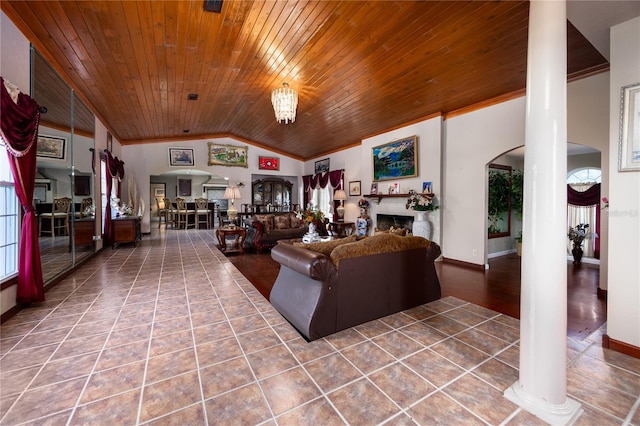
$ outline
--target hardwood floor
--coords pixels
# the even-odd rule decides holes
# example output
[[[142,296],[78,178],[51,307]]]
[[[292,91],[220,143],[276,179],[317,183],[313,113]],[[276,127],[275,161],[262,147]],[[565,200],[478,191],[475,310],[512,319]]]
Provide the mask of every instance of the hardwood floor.
[[[490,269],[485,271],[449,263],[437,262],[436,266],[442,289],[442,297],[453,296],[515,318],[520,318],[520,257],[514,254],[489,260]],[[606,321],[606,301],[598,298],[597,293],[599,278],[599,266],[590,264],[575,265],[567,261],[568,312],[567,335],[576,339],[582,340],[603,325]],[[227,257],[267,299],[279,271],[279,264],[271,259],[269,251],[260,254],[246,251],[244,255],[231,255]]]

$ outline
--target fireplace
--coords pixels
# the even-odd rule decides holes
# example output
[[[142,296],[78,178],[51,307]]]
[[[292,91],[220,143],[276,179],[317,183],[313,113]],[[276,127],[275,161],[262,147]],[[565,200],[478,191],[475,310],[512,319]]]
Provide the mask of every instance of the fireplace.
[[[395,228],[403,228],[407,229],[411,231],[414,219],[413,216],[400,215],[380,214],[376,214],[376,228],[380,230],[387,230],[391,227]]]

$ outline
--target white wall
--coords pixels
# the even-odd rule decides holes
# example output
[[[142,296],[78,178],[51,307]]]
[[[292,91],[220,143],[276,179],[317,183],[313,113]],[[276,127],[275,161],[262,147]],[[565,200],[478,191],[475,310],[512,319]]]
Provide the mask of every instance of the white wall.
[[[302,162],[292,158],[276,154],[271,151],[226,137],[215,139],[202,139],[189,141],[154,143],[152,150],[147,144],[129,145],[122,146],[122,153],[120,157],[125,163],[125,180],[135,178],[138,189],[138,194],[143,197],[146,207],[150,206],[149,193],[150,175],[159,175],[170,172],[174,173],[179,169],[183,175],[188,175],[190,170],[197,170],[223,177],[227,177],[232,185],[242,182],[246,185],[240,189],[242,200],[251,200],[251,175],[256,174],[280,176],[284,175],[301,176],[303,168]],[[213,166],[208,166],[208,142],[240,146],[248,146],[248,168],[241,167]],[[194,148],[194,167],[177,167],[169,165],[168,147]],[[275,156],[280,158],[280,170],[271,172],[258,169],[258,156]],[[150,212],[147,208],[141,222],[141,229],[144,234],[150,232]],[[127,183],[123,181],[123,193],[126,192]],[[193,193],[198,193],[199,189],[192,186]]]
[[[636,18],[611,28],[610,114],[609,147],[609,237],[608,241],[609,255],[608,278],[608,314],[607,334],[614,339],[640,348],[640,171],[628,172],[618,172],[617,168],[620,114],[619,104],[621,87],[640,82],[640,18]]]
[[[524,113],[525,101],[523,97],[466,114],[445,120],[444,171],[443,222],[443,257],[481,265],[485,263],[487,248],[486,228],[487,194],[486,184],[487,176],[487,164],[500,155],[524,144]]]

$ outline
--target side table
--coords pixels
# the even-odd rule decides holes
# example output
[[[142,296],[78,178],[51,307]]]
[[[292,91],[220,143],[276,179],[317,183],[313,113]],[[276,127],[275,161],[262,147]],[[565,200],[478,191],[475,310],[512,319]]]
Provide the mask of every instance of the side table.
[[[234,252],[243,253],[243,243],[246,236],[246,232],[245,228],[241,227],[229,228],[231,227],[220,227],[216,229],[215,233],[219,243],[220,250],[224,253],[230,253]],[[227,243],[227,236],[233,236],[233,243],[229,245]]]
[[[349,236],[354,232],[355,226],[355,222],[348,222],[345,221],[341,222],[329,222],[329,230],[333,233],[339,238],[343,238]]]

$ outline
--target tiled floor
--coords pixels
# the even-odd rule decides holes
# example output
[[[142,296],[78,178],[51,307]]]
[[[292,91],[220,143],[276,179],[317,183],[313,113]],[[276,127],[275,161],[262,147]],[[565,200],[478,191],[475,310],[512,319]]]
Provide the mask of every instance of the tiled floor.
[[[177,424],[181,425],[220,424],[316,425],[349,424],[537,425],[543,423],[501,396],[518,377],[518,320],[450,297],[307,344],[215,247],[214,232],[162,230],[145,237],[137,248],[107,249],[47,293],[47,301],[40,307],[24,310],[1,327],[0,372],[0,425],[55,424],[94,425]],[[599,348],[599,334],[581,341],[568,340],[568,393],[586,409],[577,425],[640,425],[640,360]]]

